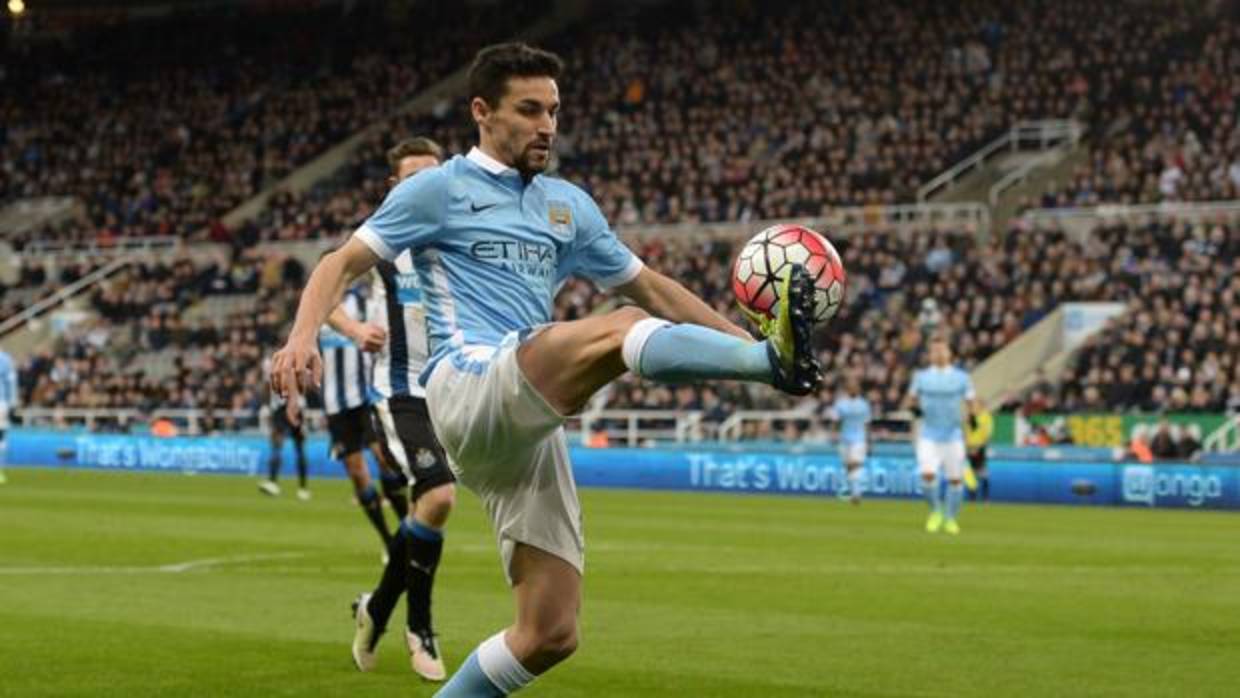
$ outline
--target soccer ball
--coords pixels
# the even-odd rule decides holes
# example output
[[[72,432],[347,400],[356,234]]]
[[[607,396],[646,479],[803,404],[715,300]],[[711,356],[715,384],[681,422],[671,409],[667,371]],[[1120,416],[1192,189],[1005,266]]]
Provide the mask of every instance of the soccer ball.
[[[741,305],[760,316],[773,317],[779,298],[780,281],[789,273],[793,264],[803,265],[816,286],[814,302],[814,322],[825,322],[835,315],[844,299],[846,274],[839,256],[832,244],[821,234],[803,226],[782,224],[770,227],[757,234],[743,247],[734,264],[732,284],[734,292]]]

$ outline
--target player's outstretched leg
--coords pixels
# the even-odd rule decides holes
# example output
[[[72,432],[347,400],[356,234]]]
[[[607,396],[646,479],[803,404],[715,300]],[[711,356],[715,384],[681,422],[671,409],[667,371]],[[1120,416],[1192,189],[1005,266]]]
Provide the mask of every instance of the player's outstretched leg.
[[[577,618],[580,607],[581,576],[568,562],[541,550],[524,544],[517,544],[511,567],[514,595],[518,604],[515,624],[479,644],[435,698],[486,698],[504,696],[521,689],[553,666],[571,656],[578,644]]]
[[[523,375],[560,415],[577,413],[598,389],[628,370],[651,380],[668,383],[682,383],[709,380],[739,380],[768,383],[781,390],[796,395],[808,394],[818,387],[821,376],[811,343],[814,286],[802,267],[796,265],[784,282],[779,310],[767,341],[753,343],[700,325],[674,324],[652,317],[638,308],[626,307],[601,316],[551,325],[522,344],[517,352]]]

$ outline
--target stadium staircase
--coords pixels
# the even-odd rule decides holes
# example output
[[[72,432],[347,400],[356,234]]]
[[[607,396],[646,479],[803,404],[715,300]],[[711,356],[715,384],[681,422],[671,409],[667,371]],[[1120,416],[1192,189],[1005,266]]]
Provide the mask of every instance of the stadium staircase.
[[[1088,156],[1082,144],[1084,125],[1072,120],[1020,121],[1002,135],[920,187],[917,194],[918,202],[943,204],[975,202],[989,206],[992,221],[999,225],[1015,212],[1022,197],[1043,190],[1047,182],[1063,177]]]
[[[971,374],[978,398],[989,407],[997,407],[1008,396],[1021,393],[1041,381],[1057,382],[1074,352],[1093,335],[1105,328],[1108,320],[1124,313],[1126,309],[1122,303],[1065,303],[989,357],[974,369]]]

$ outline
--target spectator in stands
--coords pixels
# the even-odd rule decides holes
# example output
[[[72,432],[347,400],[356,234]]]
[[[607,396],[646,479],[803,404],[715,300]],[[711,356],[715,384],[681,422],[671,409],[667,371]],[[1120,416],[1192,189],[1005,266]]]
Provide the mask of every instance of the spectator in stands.
[[[1180,437],[1177,443],[1177,452],[1176,457],[1182,460],[1189,461],[1196,460],[1202,449],[1201,429],[1199,425],[1195,423],[1191,423],[1186,425],[1182,428]]]
[[[1154,459],[1154,455],[1151,449],[1147,432],[1149,427],[1145,424],[1138,424],[1133,427],[1130,442],[1126,453],[1126,457],[1131,458],[1143,463],[1151,463]]]
[[[1161,460],[1174,459],[1178,454],[1177,440],[1167,419],[1160,420],[1150,441],[1149,448],[1153,458]]]

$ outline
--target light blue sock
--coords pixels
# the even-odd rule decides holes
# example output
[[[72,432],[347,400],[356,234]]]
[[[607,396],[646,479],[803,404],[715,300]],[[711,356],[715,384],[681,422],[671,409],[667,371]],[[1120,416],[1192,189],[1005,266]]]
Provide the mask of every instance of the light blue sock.
[[[467,658],[457,671],[441,689],[434,694],[434,698],[502,698],[506,694],[493,684],[482,669],[475,649]]]
[[[958,516],[962,504],[963,496],[963,486],[958,483],[953,485],[949,484],[947,488],[947,511],[946,515],[948,519],[955,520]]]
[[[665,383],[688,383],[706,380],[739,380],[769,383],[773,380],[772,369],[765,342],[750,342],[703,326],[688,324],[670,324],[662,320],[648,318],[635,324],[625,339],[622,354],[625,364],[636,374],[649,379]]]
[[[922,480],[922,486],[926,500],[932,512],[941,512],[941,503],[939,491],[941,486],[937,478],[928,483]]]

